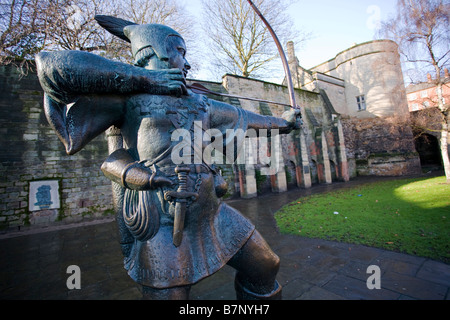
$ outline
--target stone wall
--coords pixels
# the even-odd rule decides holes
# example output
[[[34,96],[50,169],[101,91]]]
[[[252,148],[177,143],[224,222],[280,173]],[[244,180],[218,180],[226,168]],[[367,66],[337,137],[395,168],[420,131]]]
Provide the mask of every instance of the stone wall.
[[[384,117],[398,115],[406,115],[408,110],[399,53],[397,44],[389,40],[375,40],[356,45],[337,54],[335,58],[311,69],[310,71],[326,74],[341,79],[345,81],[345,106],[341,106],[337,103],[335,103],[336,110],[343,110],[347,108],[345,114],[357,118]],[[358,110],[356,96],[365,95],[366,110]]]
[[[361,119],[347,117],[342,119],[344,135],[345,136],[349,166],[350,175],[354,176],[358,175],[363,176],[369,175],[392,176],[396,176],[420,173],[420,161],[414,145],[414,137],[408,120],[403,118],[396,117]]]
[[[335,181],[345,181],[349,180],[344,139],[339,114],[335,111],[325,92],[313,92],[296,88],[295,92],[297,104],[301,107],[304,125],[302,130],[297,130],[287,135],[280,135],[281,152],[277,158],[277,174],[266,175],[268,167],[263,165],[259,162],[255,164],[245,163],[222,171],[227,173],[226,177],[229,187],[229,195],[239,194],[241,197],[250,198],[266,192],[283,192],[292,187],[310,188],[313,183],[331,183]],[[240,96],[258,98],[283,103],[288,103],[288,92],[285,86],[233,75],[224,75],[222,83],[201,82],[201,84],[214,91]],[[290,108],[268,102],[259,102],[242,99],[232,99],[219,97],[211,95],[210,98],[222,100],[247,110],[265,115],[281,117],[281,115]],[[256,141],[251,145],[260,146],[260,142]],[[261,149],[257,149],[255,155],[261,154]],[[271,161],[270,168],[275,167]],[[268,151],[273,154],[273,150]]]
[[[403,76],[397,44],[389,40],[375,40],[355,45],[339,53],[333,58],[309,70],[302,68],[295,56],[294,44],[292,42],[288,45],[289,63],[295,87],[316,92],[321,89],[326,91],[334,107],[340,114],[358,118],[366,118],[383,117],[408,114],[408,110]],[[357,97],[361,99],[364,95],[365,106],[358,106]]]
[[[96,218],[113,213],[111,184],[99,168],[108,155],[108,144],[104,133],[92,141],[73,157],[66,154],[63,146],[46,120],[43,109],[43,93],[35,74],[31,72],[28,76],[23,76],[12,66],[0,66],[0,228],[15,228],[25,225],[51,224],[60,221],[64,223]],[[332,183],[336,181],[346,181],[355,175],[397,175],[414,173],[420,168],[419,159],[415,151],[412,134],[408,124],[385,118],[362,119],[343,117],[336,111],[330,98],[323,89],[318,92],[296,89],[297,104],[301,105],[304,127],[288,135],[281,135],[281,157],[277,159],[279,171],[271,176],[263,174],[265,167],[259,164],[230,164],[219,166],[228,183],[228,196],[254,197],[263,192],[284,192],[290,187],[310,188],[313,183]],[[205,86],[214,91],[287,103],[288,95],[285,86],[234,76],[226,75],[221,83],[201,82]],[[239,107],[265,115],[281,116],[288,108],[273,104],[226,97],[209,96]]]
[[[339,53],[333,58],[309,70],[302,69],[296,57],[293,42],[288,45],[289,63],[296,87],[316,92],[325,91],[333,108],[341,118],[347,158],[348,167],[350,178],[359,175],[395,175],[412,174],[420,171],[420,163],[418,155],[415,149],[407,105],[406,97],[397,44],[389,40],[375,40],[355,45]],[[361,99],[363,95],[365,104],[358,105],[357,99]]]
[[[79,221],[112,213],[111,190],[111,183],[100,171],[101,164],[108,154],[107,144],[104,134],[98,137],[76,155],[69,156],[65,153],[63,145],[47,122],[43,109],[43,93],[36,76],[33,72],[24,77],[14,66],[0,66],[0,229],[15,228],[25,225],[46,224],[57,221],[68,222]]]

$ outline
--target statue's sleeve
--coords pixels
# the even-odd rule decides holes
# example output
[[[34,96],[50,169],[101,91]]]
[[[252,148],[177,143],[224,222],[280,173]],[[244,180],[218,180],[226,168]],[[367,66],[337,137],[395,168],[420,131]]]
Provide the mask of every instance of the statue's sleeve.
[[[148,92],[151,93],[152,85],[156,87],[161,79],[154,76],[155,82],[151,83],[152,74],[143,68],[139,68],[125,63],[110,60],[91,53],[80,51],[58,51],[56,52],[42,52],[36,55],[36,64],[39,81],[46,94],[56,102],[65,104],[69,104],[80,95],[85,94],[127,94]]]
[[[113,125],[120,125],[124,114],[126,99],[126,95],[121,94],[120,90],[116,88],[119,84],[114,83],[114,77],[110,78],[110,74],[112,66],[108,64],[108,60],[102,58],[97,61],[97,68],[105,67],[105,74],[96,73],[91,60],[94,55],[81,55],[73,51],[51,53],[43,52],[36,57],[38,77],[44,92],[44,108],[47,119],[64,145],[68,154],[74,154],[83,148],[87,143]],[[82,56],[86,58],[84,62],[80,60]]]
[[[264,134],[270,135],[272,130],[276,129],[280,133],[288,133],[292,130],[292,126],[284,119],[270,116],[265,116],[215,100],[209,100],[210,122],[211,128],[220,130],[224,138],[223,143],[226,149],[236,150],[237,152],[227,153],[227,157],[231,154],[238,155],[243,145],[243,143],[246,136],[255,137],[259,136],[262,132],[261,129],[265,129]]]
[[[110,60],[91,53],[80,51],[59,51],[57,52],[42,52],[35,56],[39,81],[45,92],[56,102],[66,104],[73,102],[74,98],[82,94],[114,94],[123,95],[139,93],[177,95],[183,86],[183,77],[179,69],[156,70],[148,70],[128,64]]]
[[[74,99],[75,101],[66,105],[55,101],[46,92],[44,95],[44,106],[45,114],[50,125],[55,131],[57,135],[64,145],[67,153],[71,155],[81,150],[86,144],[113,125],[120,125],[123,118],[124,108],[125,102],[123,97],[115,95],[81,95]]]

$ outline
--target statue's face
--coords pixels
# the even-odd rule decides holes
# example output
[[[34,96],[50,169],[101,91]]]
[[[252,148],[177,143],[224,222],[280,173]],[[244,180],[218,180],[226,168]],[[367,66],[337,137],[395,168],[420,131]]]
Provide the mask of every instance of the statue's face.
[[[153,55],[148,61],[144,68],[151,70],[160,69],[164,69],[177,68],[181,70],[186,78],[188,71],[191,67],[185,57],[186,53],[186,47],[183,39],[177,36],[169,36],[167,39],[166,49],[167,55],[162,56],[158,56],[158,54]]]

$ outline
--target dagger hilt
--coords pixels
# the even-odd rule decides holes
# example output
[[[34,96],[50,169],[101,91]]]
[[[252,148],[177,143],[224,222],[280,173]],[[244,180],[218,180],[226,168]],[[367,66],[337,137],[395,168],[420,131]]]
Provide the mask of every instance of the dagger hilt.
[[[187,191],[187,178],[190,171],[190,168],[188,167],[183,167],[177,166],[174,171],[177,173],[179,182],[179,185],[177,191],[180,192]]]
[[[174,170],[178,177],[178,181],[179,183],[178,187],[176,191],[166,191],[164,194],[164,199],[168,201],[173,201],[174,199],[178,202],[187,202],[188,198],[194,201],[198,199],[198,193],[192,192],[187,191],[187,181],[188,175],[191,170],[189,167],[185,166],[186,167],[177,166]]]

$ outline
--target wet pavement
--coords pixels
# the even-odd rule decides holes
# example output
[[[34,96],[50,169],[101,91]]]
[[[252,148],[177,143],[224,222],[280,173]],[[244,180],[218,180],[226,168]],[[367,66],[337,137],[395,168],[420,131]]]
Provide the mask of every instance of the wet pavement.
[[[365,178],[343,183],[314,186],[310,189],[295,189],[285,193],[267,195],[254,199],[228,200],[228,204],[236,208],[249,218],[281,259],[281,266],[277,279],[283,287],[283,299],[288,300],[428,300],[450,300],[450,265],[425,258],[363,246],[280,234],[277,229],[273,214],[285,204],[302,196],[333,189],[350,187],[360,183],[381,178]],[[124,269],[114,219],[103,220],[72,225],[65,225],[0,234],[0,299],[67,300],[132,300],[141,298],[140,287],[129,278]],[[235,300],[234,283],[234,269],[226,266],[215,274],[192,287],[190,296],[191,300]],[[81,289],[68,289],[67,282],[71,274],[66,271],[70,265],[79,266],[81,275]],[[375,274],[367,273],[368,267],[373,265],[379,267],[381,289],[369,289],[367,284],[377,283],[367,279]]]

